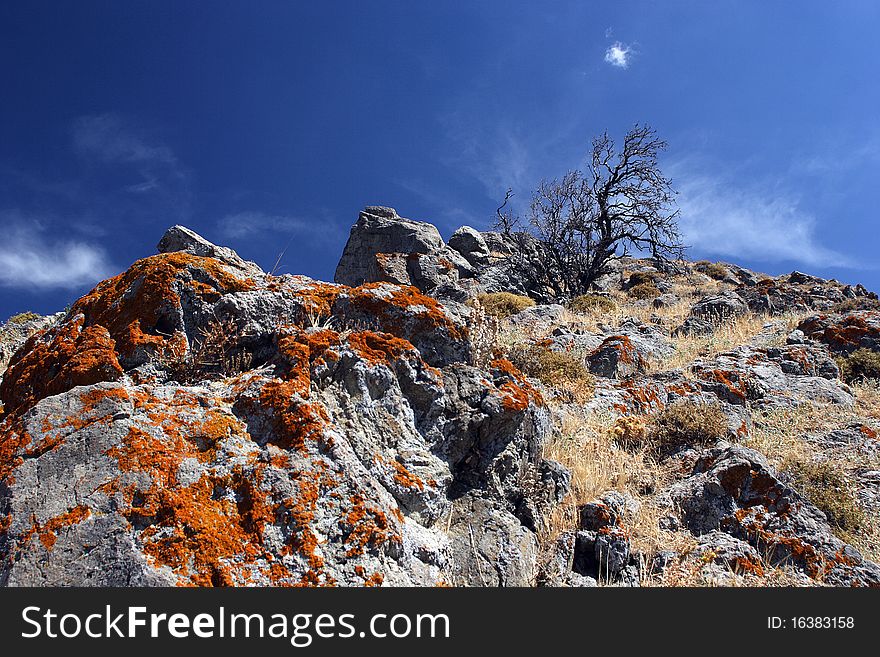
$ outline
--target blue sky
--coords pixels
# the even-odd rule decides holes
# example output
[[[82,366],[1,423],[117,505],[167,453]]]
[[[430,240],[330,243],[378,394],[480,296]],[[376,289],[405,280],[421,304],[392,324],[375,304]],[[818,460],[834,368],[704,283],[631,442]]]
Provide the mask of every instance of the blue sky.
[[[538,181],[581,166],[591,137],[605,129],[619,137],[635,122],[650,122],[670,144],[661,163],[680,191],[682,226],[693,257],[729,260],[775,274],[799,269],[880,289],[876,191],[880,177],[880,83],[880,2],[836,2],[418,2],[91,2],[30,2],[0,4],[0,319],[25,308],[47,313],[62,308],[102,278],[122,270],[137,258],[152,254],[165,228],[181,222],[270,269],[284,249],[281,271],[330,279],[351,225],[365,204],[391,205],[404,216],[433,221],[446,236],[462,223],[485,229],[508,185],[522,204]]]

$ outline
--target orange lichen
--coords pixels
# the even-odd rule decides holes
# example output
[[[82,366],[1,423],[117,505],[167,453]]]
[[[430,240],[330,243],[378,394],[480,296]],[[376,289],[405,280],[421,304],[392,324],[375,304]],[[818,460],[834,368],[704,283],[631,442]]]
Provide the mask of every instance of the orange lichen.
[[[306,440],[324,440],[327,448],[331,445],[329,437],[324,436],[324,429],[330,424],[330,419],[324,407],[319,404],[311,404],[300,399],[301,383],[297,381],[271,380],[263,386],[260,392],[259,401],[262,406],[271,410],[274,422],[274,434],[273,443],[283,448],[296,450],[305,453]]]
[[[718,383],[722,385],[729,391],[731,395],[742,403],[745,403],[747,397],[745,380],[741,378],[739,374],[735,372],[718,369],[702,370],[697,375],[705,380]]]
[[[44,525],[34,521],[30,529],[23,534],[20,539],[20,545],[25,545],[35,536],[39,537],[41,543],[47,550],[51,550],[57,541],[59,531],[65,527],[80,523],[91,515],[91,510],[86,506],[80,504],[64,513],[49,519]],[[11,522],[11,516],[7,516],[4,522],[6,526],[0,527],[4,532]]]
[[[139,346],[163,346],[169,331],[162,324],[180,303],[180,292],[176,283],[201,279],[202,293],[208,286],[220,295],[253,289],[255,283],[250,279],[243,279],[229,272],[219,260],[177,252],[148,257],[134,263],[126,272],[102,282],[92,291],[74,304],[72,314],[83,313],[88,323],[106,327],[117,342],[117,349],[122,356],[131,356]]]
[[[415,350],[412,344],[407,341],[387,333],[381,333],[369,331],[360,331],[351,334],[348,338],[348,343],[362,359],[371,365],[389,365],[395,360],[407,353]]]
[[[380,282],[366,284],[348,290],[345,296],[353,307],[376,318],[384,330],[399,336],[400,310],[412,314],[412,328],[414,333],[422,333],[440,329],[444,330],[451,339],[460,340],[467,338],[467,329],[454,323],[447,315],[438,301],[422,293],[416,287],[395,285]]]
[[[502,404],[505,409],[516,412],[522,412],[532,403],[538,406],[544,406],[543,396],[528,382],[523,374],[506,358],[496,358],[490,362],[490,368],[497,379],[503,381],[496,386],[502,393]]]
[[[0,396],[7,413],[22,413],[46,397],[62,393],[75,387],[120,379],[123,371],[114,352],[115,342],[103,326],[85,326],[83,317],[76,317],[47,336],[46,342],[32,336],[12,360],[0,386]]]
[[[397,460],[393,460],[391,463],[395,471],[393,480],[403,487],[417,489],[421,491],[425,489],[425,484],[423,480],[409,471],[406,467]]]
[[[355,568],[355,574],[363,579],[365,587],[372,587],[381,586],[384,581],[384,576],[380,573],[376,572],[369,575],[366,574],[366,570],[362,565],[357,565]]]
[[[387,517],[382,511],[366,504],[364,497],[360,494],[355,494],[350,497],[351,508],[341,521],[344,532],[344,543],[350,546],[345,555],[350,558],[361,555],[369,548],[376,549],[390,540],[400,540],[391,533]]]
[[[156,255],[137,261],[126,272],[102,282],[74,304],[65,322],[45,333],[33,336],[13,360],[0,387],[0,398],[7,412],[23,412],[45,397],[67,391],[76,386],[118,380],[124,371],[122,365],[134,364],[140,351],[180,356],[185,353],[186,341],[177,324],[183,290],[196,292],[191,284],[195,283],[198,296],[205,297],[209,288],[215,297],[232,292],[253,289],[254,281],[233,275],[216,259],[177,252]]]

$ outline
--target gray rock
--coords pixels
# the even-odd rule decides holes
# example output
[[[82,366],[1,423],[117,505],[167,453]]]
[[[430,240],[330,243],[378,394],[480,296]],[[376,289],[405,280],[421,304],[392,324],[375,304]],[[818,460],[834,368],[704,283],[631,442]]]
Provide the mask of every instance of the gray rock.
[[[712,332],[714,328],[730,318],[744,314],[748,309],[745,303],[739,295],[732,291],[728,291],[717,295],[713,295],[702,299],[692,306],[689,316],[682,325],[676,330],[676,334],[703,334]]]
[[[0,465],[0,583],[10,585],[203,585],[340,584],[430,585],[445,582],[479,585],[531,585],[537,574],[537,529],[568,491],[569,472],[541,456],[551,425],[538,394],[517,372],[500,367],[485,372],[465,364],[469,347],[465,325],[440,304],[410,288],[387,283],[351,288],[294,276],[253,275],[232,256],[177,229],[163,246],[213,253],[192,261],[164,254],[139,262],[111,284],[101,284],[56,325],[15,353],[0,393],[6,411],[0,426],[8,456]],[[213,334],[210,352],[201,343],[217,319],[227,322]]]
[[[482,267],[488,265],[491,259],[491,252],[485,239],[481,233],[475,229],[469,226],[462,226],[455,231],[446,244],[464,257],[473,267]]]
[[[670,491],[671,499],[681,511],[682,521],[698,536],[719,530],[752,545],[761,555],[766,554],[770,565],[791,564],[801,569],[812,578],[832,585],[849,586],[880,586],[880,566],[864,559],[859,552],[836,537],[831,531],[824,514],[777,478],[776,474],[759,453],[739,446],[705,450],[697,460],[691,476],[673,485]]]
[[[157,249],[159,253],[185,252],[197,256],[215,258],[232,266],[243,270],[250,274],[259,276],[264,273],[255,262],[246,261],[240,257],[231,249],[213,244],[194,231],[184,226],[176,225],[168,229],[158,243]]]
[[[460,277],[471,277],[474,273],[472,266],[460,253],[446,246],[435,226],[426,222],[415,221],[398,216],[396,210],[371,205],[362,211],[352,229],[333,278],[338,283],[355,286],[370,282],[390,282],[407,285],[413,285],[424,291],[456,282]]]

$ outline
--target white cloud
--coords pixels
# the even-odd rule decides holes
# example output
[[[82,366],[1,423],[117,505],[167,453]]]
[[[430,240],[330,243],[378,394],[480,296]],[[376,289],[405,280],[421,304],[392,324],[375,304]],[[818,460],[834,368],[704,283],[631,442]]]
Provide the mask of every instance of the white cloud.
[[[71,289],[94,283],[112,274],[113,269],[103,249],[92,244],[74,240],[49,240],[35,227],[39,222],[31,222],[31,226],[14,225],[10,224],[4,229],[5,238],[0,248],[0,286],[25,288],[48,289],[56,288]],[[17,215],[17,213],[2,213],[3,223]]]
[[[74,123],[72,133],[74,146],[81,154],[92,156],[106,163],[160,163],[170,165],[176,165],[174,153],[166,146],[149,144],[118,116],[110,114],[79,117]]]
[[[681,212],[679,223],[685,242],[701,253],[731,258],[748,258],[763,262],[794,262],[817,267],[838,266],[853,266],[845,255],[824,247],[816,233],[816,218],[800,208],[797,199],[775,189],[739,188],[722,179],[704,175],[692,176],[680,175],[675,177],[675,184],[680,192],[678,202]]]
[[[259,211],[246,211],[224,216],[218,223],[218,228],[223,237],[231,239],[254,236],[263,233],[277,233],[306,235],[310,238],[319,240],[335,238],[340,228],[330,220],[308,220],[293,216],[267,214]]]
[[[606,51],[603,60],[613,66],[626,69],[629,65],[629,61],[634,52],[630,46],[619,41],[615,41]]]

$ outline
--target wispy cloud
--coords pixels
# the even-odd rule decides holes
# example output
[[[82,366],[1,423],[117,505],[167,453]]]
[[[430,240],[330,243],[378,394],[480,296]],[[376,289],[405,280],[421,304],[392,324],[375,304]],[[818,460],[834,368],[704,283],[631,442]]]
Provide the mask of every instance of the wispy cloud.
[[[818,267],[835,266],[851,267],[855,266],[847,256],[825,247],[816,233],[817,218],[800,208],[797,198],[776,189],[740,188],[721,177],[682,174],[678,166],[678,174],[674,176],[679,193],[680,224],[686,243],[701,253],[732,258],[746,258],[764,262],[791,262]]]
[[[74,240],[49,240],[40,226],[40,222],[23,216],[14,210],[0,213],[4,227],[4,240],[0,247],[0,286],[29,288],[41,290],[54,289],[71,289],[94,283],[111,274],[114,270],[102,248],[86,242]]]
[[[506,189],[511,188],[517,191],[531,189],[539,177],[538,166],[528,140],[517,127],[508,125],[502,120],[495,122],[485,122],[476,120],[470,111],[459,110],[440,117],[447,136],[446,142],[447,150],[443,156],[447,164],[476,179],[490,198],[497,199],[503,198]]]
[[[615,41],[606,51],[604,57],[605,62],[613,66],[625,69],[629,66],[630,60],[635,51],[632,47],[619,41]]]
[[[296,236],[312,242],[332,242],[341,236],[341,229],[337,222],[319,212],[315,218],[307,219],[298,216],[270,214],[258,211],[245,211],[223,216],[217,223],[218,232],[226,239],[237,239],[271,234]]]
[[[111,113],[78,117],[71,126],[71,141],[73,149],[81,158],[92,166],[85,170],[97,180],[114,180],[114,188],[102,190],[102,194],[116,195],[115,205],[125,205],[126,196],[137,204],[147,203],[152,211],[158,210],[157,205],[171,211],[177,221],[188,219],[191,198],[190,175],[171,148],[137,124],[134,120]],[[117,175],[107,178],[102,174],[112,167]]]
[[[173,152],[166,146],[159,144],[150,144],[119,116],[112,114],[82,116],[73,122],[72,133],[73,143],[76,150],[83,154],[95,157],[106,163],[159,163],[176,165],[177,161]]]

